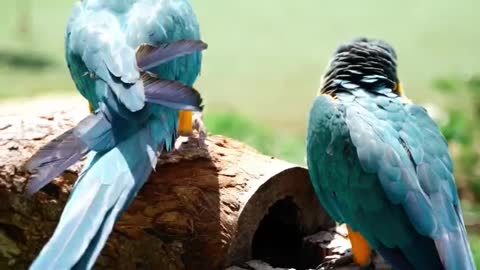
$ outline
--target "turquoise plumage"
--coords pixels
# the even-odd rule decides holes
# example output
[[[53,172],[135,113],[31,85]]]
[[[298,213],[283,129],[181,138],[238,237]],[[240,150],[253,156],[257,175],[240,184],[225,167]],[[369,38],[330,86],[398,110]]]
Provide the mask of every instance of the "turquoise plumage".
[[[354,231],[358,231],[395,269],[439,269],[458,270],[475,269],[468,241],[453,173],[453,166],[445,140],[436,124],[431,119],[425,109],[410,102],[402,93],[396,73],[396,55],[392,47],[384,42],[376,40],[357,39],[338,48],[325,76],[320,95],[316,98],[310,113],[307,142],[308,165],[313,186],[323,206],[336,221],[348,224]]]
[[[32,270],[63,269],[88,269],[92,268],[110,233],[116,220],[133,200],[155,166],[158,152],[171,150],[177,137],[179,110],[200,110],[202,99],[192,86],[200,72],[201,64],[201,52],[207,45],[200,41],[199,27],[189,0],[84,0],[77,3],[68,25],[66,37],[66,59],[73,79],[80,93],[88,99],[96,112],[80,122],[78,126],[68,131],[41,149],[27,164],[27,169],[33,174],[27,190],[31,193],[36,192],[71,165],[89,153],[89,162],[76,184],[53,235],[31,266]]]

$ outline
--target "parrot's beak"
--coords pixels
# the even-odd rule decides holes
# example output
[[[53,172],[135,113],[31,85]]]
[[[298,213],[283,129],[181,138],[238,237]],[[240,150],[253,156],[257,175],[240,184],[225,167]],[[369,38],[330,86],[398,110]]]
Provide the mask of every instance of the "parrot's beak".
[[[193,112],[191,111],[180,111],[179,116],[179,123],[178,132],[180,136],[188,136],[192,135],[193,131],[192,124],[193,126]]]
[[[411,104],[413,103],[405,94],[404,90],[400,82],[396,85],[396,86],[394,90],[394,92],[400,96],[404,101],[405,102]]]
[[[396,86],[394,90],[394,92],[395,92],[400,96],[404,96],[405,94],[404,90],[403,89],[402,84],[399,82]]]

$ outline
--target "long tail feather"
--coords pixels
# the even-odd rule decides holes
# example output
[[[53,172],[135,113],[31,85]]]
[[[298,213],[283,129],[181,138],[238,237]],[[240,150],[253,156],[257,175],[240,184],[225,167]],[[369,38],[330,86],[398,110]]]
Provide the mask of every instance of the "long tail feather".
[[[90,269],[104,245],[113,227],[115,221],[130,202],[132,197],[136,194],[146,181],[156,159],[153,142],[149,128],[145,127],[126,140],[122,142],[116,147],[104,154],[97,154],[75,187],[63,213],[55,232],[32,265],[30,269],[34,270],[63,269]]]
[[[142,185],[137,185],[132,190],[125,189],[114,207],[106,214],[103,224],[99,228],[98,232],[83,255],[73,269],[91,269],[100,253],[112,230],[115,222],[121,214],[132,202]],[[147,179],[151,171],[150,164],[145,162],[144,164],[139,164],[135,169],[136,171],[132,174],[137,175],[137,179]]]
[[[474,270],[476,269],[469,244],[460,206],[455,206],[455,211],[457,215],[457,220],[458,224],[455,229],[449,231],[442,234],[440,238],[434,240],[439,254],[443,264],[447,270]]]
[[[150,103],[159,104],[163,105],[167,107],[179,110],[198,111],[202,111],[202,98],[198,91],[193,88],[183,84],[178,81],[162,80],[154,77],[145,72],[142,76],[144,83],[146,101]]]
[[[136,54],[137,58],[137,64],[140,69],[144,71],[150,69],[173,59],[179,57],[205,50],[208,46],[207,44],[199,40],[182,40],[175,42],[158,47],[151,46],[146,44],[139,47]]]
[[[24,165],[27,171],[31,174],[30,179],[25,190],[28,194],[32,194],[36,192],[52,181],[69,167],[81,159],[89,150],[86,144],[74,134],[74,129],[70,129],[50,142],[35,153]]]
[[[36,152],[24,165],[27,170],[31,175],[28,183],[26,189],[27,194],[32,194],[38,191],[65,171],[69,167],[76,163],[87,154],[90,150],[101,151],[110,149],[114,146],[115,142],[111,129],[111,125],[104,111],[101,111],[96,114],[90,115],[82,120],[76,127],[69,130],[51,141]]]
[[[381,254],[383,258],[389,262],[394,269],[407,270],[415,270],[432,269],[441,270],[445,269],[442,264],[436,250],[433,240],[424,236],[418,235],[415,241],[411,245],[401,248],[397,247],[393,248],[389,248],[381,244],[377,247],[377,251]]]
[[[377,250],[382,256],[385,260],[387,260],[394,269],[409,270],[415,270],[415,269],[405,256],[401,250],[397,247],[398,248],[388,248],[384,245],[380,244]]]

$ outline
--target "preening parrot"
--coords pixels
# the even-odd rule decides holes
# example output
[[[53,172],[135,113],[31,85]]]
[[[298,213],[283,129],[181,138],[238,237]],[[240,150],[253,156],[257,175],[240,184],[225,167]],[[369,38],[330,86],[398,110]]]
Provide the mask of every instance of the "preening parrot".
[[[66,59],[73,79],[79,91],[89,102],[94,113],[84,119],[74,128],[61,135],[41,149],[27,162],[26,167],[32,175],[26,191],[35,193],[83,156],[88,155],[88,164],[80,176],[66,205],[54,234],[35,260],[29,269],[38,270],[88,269],[92,268],[116,221],[133,200],[155,166],[159,152],[171,150],[179,132],[190,133],[192,128],[192,111],[202,110],[202,100],[199,94],[192,86],[200,72],[201,64],[201,51],[208,47],[200,39],[199,25],[189,0],[84,0],[77,3],[68,24],[66,36]]]
[[[337,49],[323,78],[321,89],[311,108],[308,126],[307,145],[307,161],[312,183],[320,201],[328,213],[338,222],[348,225],[354,261],[364,267],[370,263],[370,247],[377,251],[396,269],[432,269],[466,270],[475,269],[453,174],[453,165],[448,151],[447,144],[439,129],[423,107],[414,104],[404,95],[397,73],[397,57],[393,48],[384,41],[362,38],[344,44]]]

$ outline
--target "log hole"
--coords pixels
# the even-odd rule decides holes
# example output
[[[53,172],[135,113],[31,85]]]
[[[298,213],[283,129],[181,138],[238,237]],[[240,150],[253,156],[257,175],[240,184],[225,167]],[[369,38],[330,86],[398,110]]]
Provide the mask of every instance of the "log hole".
[[[291,268],[299,269],[301,266],[301,260],[302,240],[304,236],[299,221],[299,208],[293,201],[291,197],[287,197],[276,202],[270,207],[268,212],[261,221],[254,235],[252,243],[252,255],[253,259],[265,261],[274,267]]]

